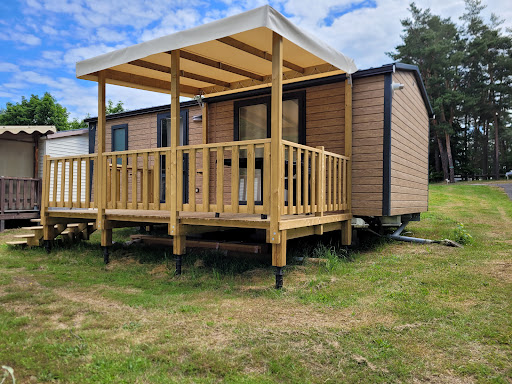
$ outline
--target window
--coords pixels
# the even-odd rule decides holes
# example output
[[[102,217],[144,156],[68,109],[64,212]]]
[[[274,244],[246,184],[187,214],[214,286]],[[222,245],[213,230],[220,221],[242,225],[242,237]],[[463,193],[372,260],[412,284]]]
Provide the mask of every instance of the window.
[[[243,100],[235,102],[234,109],[235,118],[234,125],[234,140],[249,140],[269,138],[271,135],[270,117],[271,100],[270,96]],[[301,144],[305,144],[305,91],[288,93],[283,96],[283,139]],[[262,204],[263,178],[263,149],[256,149],[255,156],[255,168],[254,195],[256,204]],[[240,150],[240,167],[239,196],[240,204],[246,204],[247,196],[247,157],[246,150]]]
[[[171,145],[170,138],[170,112],[166,112],[157,114],[157,147],[168,147]],[[180,113],[180,134],[179,145],[188,145],[188,110],[182,110]],[[166,160],[165,155],[160,155],[160,170],[161,174],[160,189],[160,199],[163,204],[165,201],[165,189],[166,183],[165,179],[166,175]],[[188,154],[183,154],[183,202],[188,203]]]
[[[112,140],[112,151],[124,151],[128,149],[128,124],[122,124],[120,125],[116,125],[112,126],[111,134]],[[122,160],[121,158],[117,158],[117,164],[121,164]]]

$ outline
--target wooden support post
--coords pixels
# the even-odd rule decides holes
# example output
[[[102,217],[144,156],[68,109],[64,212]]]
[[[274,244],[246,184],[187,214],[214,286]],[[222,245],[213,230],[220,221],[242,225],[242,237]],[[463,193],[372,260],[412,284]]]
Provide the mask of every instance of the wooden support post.
[[[47,241],[54,239],[54,234],[53,232],[54,226],[48,224],[48,210],[50,190],[50,169],[51,167],[49,157],[48,155],[44,155],[43,162],[43,176],[42,180],[43,184],[42,190],[41,209],[40,215],[41,219],[41,224],[43,227],[43,239]],[[55,180],[58,174],[55,170],[54,175]],[[56,167],[57,163],[54,163]],[[4,189],[2,186],[2,191]]]
[[[282,66],[283,56],[283,38],[278,34],[273,31],[272,52],[272,79],[271,102],[271,182],[270,221],[270,241],[273,245],[273,254],[275,253],[274,248],[281,250],[282,248],[279,227],[279,222],[281,218],[282,205],[283,203],[281,187],[282,182],[281,177],[284,171],[284,163],[282,147],[282,99],[283,91],[282,86],[283,70]]]
[[[171,185],[170,196],[170,219],[169,234],[176,237],[179,237],[178,219],[179,213],[177,206],[178,193],[182,193],[182,191],[177,189],[177,177],[183,177],[183,175],[177,175],[177,152],[176,148],[179,144],[180,108],[180,50],[175,50],[171,52],[171,102],[170,121],[171,125],[170,142],[171,151],[170,166],[170,175]]]
[[[281,267],[286,266],[286,258],[287,240],[286,231],[281,231],[280,236],[281,242],[277,244],[272,244],[272,265],[277,267]]]
[[[101,246],[111,246],[111,230],[107,229],[107,224],[105,218],[105,214],[107,191],[106,168],[106,162],[103,156],[105,149],[106,115],[106,84],[105,71],[100,71],[98,75],[98,108],[97,137],[97,151],[98,157],[96,169],[97,178],[96,182],[98,187],[97,190],[98,192],[96,197],[97,201],[97,227],[101,232]]]
[[[352,166],[352,158],[351,160],[352,152],[352,79],[348,78],[345,82],[345,156],[350,157],[346,162],[346,180],[343,181],[346,183],[346,193],[347,211],[351,214],[352,200],[352,178],[351,174]],[[351,220],[348,220],[342,223],[342,245],[351,245],[352,233]]]
[[[345,81],[345,139],[345,151],[344,155],[348,157],[346,168],[346,172],[347,180],[346,178],[347,210],[351,213],[352,199],[352,154],[352,79],[350,78]]]

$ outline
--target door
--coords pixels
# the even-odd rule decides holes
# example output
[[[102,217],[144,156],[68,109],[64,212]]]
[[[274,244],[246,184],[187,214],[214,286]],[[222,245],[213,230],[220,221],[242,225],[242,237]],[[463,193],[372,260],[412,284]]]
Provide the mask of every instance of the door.
[[[170,131],[170,112],[166,112],[157,115],[157,147],[161,148],[164,147],[170,147],[171,144],[170,139],[171,136]],[[177,145],[188,145],[188,110],[182,110],[180,113],[180,141]],[[166,171],[166,156],[161,154],[160,159],[161,180],[160,181],[160,200],[163,204],[165,201]],[[188,188],[188,154],[184,154],[183,159],[183,202],[188,204],[188,197],[189,193]]]

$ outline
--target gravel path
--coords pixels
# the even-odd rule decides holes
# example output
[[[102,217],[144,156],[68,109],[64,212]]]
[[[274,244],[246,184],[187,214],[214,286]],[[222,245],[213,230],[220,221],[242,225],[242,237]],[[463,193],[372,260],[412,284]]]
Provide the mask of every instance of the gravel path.
[[[506,193],[511,200],[512,200],[512,183],[509,183],[505,184],[490,184],[501,188],[506,192]]]

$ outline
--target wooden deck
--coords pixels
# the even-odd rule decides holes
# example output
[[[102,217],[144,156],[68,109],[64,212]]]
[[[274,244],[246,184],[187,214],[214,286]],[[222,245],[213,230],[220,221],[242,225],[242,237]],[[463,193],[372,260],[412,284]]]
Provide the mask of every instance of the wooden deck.
[[[260,214],[238,214],[226,213],[220,214],[220,217],[216,217],[215,213],[205,212],[184,212],[179,213],[179,223],[183,225],[192,225],[239,228],[270,229],[270,218],[262,219]],[[114,222],[130,222],[144,224],[169,224],[170,218],[170,211],[116,209],[106,209],[105,214],[106,220]],[[286,215],[281,215],[279,230],[289,230],[302,227],[311,227],[343,221],[350,220],[352,215],[347,213],[329,213],[322,216],[315,216],[306,214]],[[48,208],[48,217],[56,219],[63,218],[78,221],[87,221],[96,220],[97,216],[97,209],[82,209]]]

